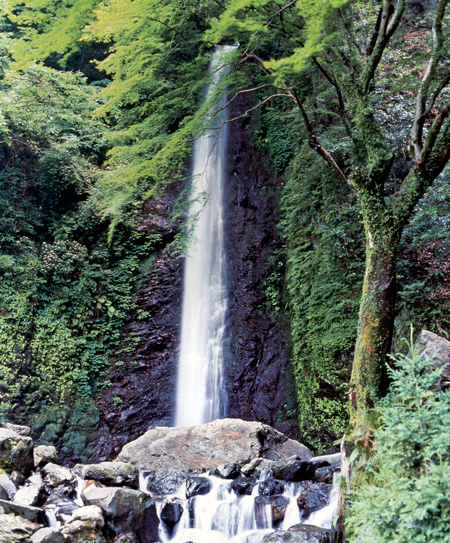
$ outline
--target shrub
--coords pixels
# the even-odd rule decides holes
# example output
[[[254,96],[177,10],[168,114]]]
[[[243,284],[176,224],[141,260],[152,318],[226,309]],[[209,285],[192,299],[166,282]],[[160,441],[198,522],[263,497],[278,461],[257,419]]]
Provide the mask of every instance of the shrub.
[[[450,393],[446,391],[435,392],[442,369],[434,369],[430,358],[422,358],[411,342],[409,355],[397,357],[390,373],[393,380],[390,393],[381,408],[382,427],[375,434],[375,453],[364,469],[364,481],[352,499],[347,524],[349,542],[364,543],[439,543],[450,542],[450,466],[449,462],[450,440]]]

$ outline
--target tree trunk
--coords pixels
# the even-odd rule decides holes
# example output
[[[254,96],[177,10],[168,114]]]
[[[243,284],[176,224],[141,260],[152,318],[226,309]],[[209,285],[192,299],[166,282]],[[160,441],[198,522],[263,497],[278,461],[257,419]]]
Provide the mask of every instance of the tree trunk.
[[[394,324],[396,292],[396,259],[399,234],[390,230],[389,234],[381,235],[377,231],[374,236],[366,227],[366,267],[361,300],[357,337],[350,386],[351,422],[352,428],[360,427],[376,400],[386,392],[387,386],[386,358],[390,351]]]

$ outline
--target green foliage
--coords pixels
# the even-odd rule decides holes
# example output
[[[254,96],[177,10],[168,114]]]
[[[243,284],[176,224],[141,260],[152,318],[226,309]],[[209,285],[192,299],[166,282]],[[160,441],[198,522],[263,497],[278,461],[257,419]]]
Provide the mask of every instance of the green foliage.
[[[98,417],[92,399],[107,366],[109,351],[117,342],[124,319],[131,306],[132,292],[141,258],[153,249],[153,240],[123,227],[117,232],[112,245],[107,246],[107,226],[101,218],[95,201],[98,164],[105,151],[104,124],[90,117],[99,104],[95,88],[89,87],[80,75],[34,66],[21,75],[10,78],[1,98],[4,118],[0,155],[4,165],[0,174],[0,337],[2,348],[0,356],[1,419],[31,424],[34,436],[47,443],[64,443],[83,455],[87,454],[86,443],[92,439]],[[129,224],[133,224],[133,215],[128,213]]]
[[[288,169],[286,183],[283,189],[284,230],[287,243],[287,263],[286,284],[288,295],[288,309],[291,332],[291,356],[297,388],[301,440],[318,451],[323,451],[345,432],[348,421],[348,409],[347,386],[351,364],[351,356],[356,335],[360,292],[363,272],[363,251],[361,226],[353,219],[359,207],[345,189],[339,186],[333,173],[306,147],[300,147]]]
[[[376,543],[390,543],[429,542],[442,543],[450,541],[450,515],[449,511],[450,479],[450,466],[449,462],[450,436],[446,430],[450,420],[450,395],[448,391],[436,392],[436,386],[443,369],[433,369],[431,359],[421,357],[413,345],[409,343],[410,351],[409,355],[396,358],[390,372],[392,379],[391,391],[381,408],[381,429],[375,433],[375,455],[365,467],[366,481],[351,499],[350,513],[346,525],[350,542]]]

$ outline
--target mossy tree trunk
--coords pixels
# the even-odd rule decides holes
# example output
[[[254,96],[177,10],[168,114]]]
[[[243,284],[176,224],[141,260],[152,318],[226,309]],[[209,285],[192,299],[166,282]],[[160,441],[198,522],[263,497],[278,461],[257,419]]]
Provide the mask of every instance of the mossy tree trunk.
[[[328,50],[321,60],[314,59],[320,71],[336,91],[340,106],[339,114],[355,147],[351,165],[335,159],[320,141],[303,103],[296,91],[292,91],[292,98],[300,109],[308,136],[309,144],[348,184],[356,194],[361,205],[366,239],[366,266],[350,387],[351,425],[353,430],[360,429],[377,400],[386,390],[386,358],[390,351],[394,326],[396,294],[396,271],[397,249],[405,225],[411,216],[416,205],[446,165],[450,157],[450,104],[440,97],[442,90],[450,83],[450,68],[442,69],[448,46],[443,23],[450,0],[438,0],[431,30],[433,45],[425,72],[420,81],[410,139],[411,146],[407,170],[400,181],[392,167],[404,160],[403,154],[395,155],[388,137],[375,114],[372,95],[376,87],[375,74],[385,51],[401,21],[406,5],[405,0],[383,0],[370,44],[364,54],[357,43],[346,52],[346,62],[342,63],[342,53],[336,54],[336,49]],[[345,21],[343,33],[351,43],[355,35],[351,30],[353,12],[350,4],[341,14]],[[398,183],[397,190],[392,191],[394,177]]]
[[[351,420],[354,427],[359,425],[358,421],[362,420],[366,417],[368,409],[372,408],[379,397],[384,394],[387,388],[387,378],[385,362],[386,356],[390,351],[394,325],[396,293],[396,264],[398,241],[399,237],[397,231],[382,230],[375,233],[366,227],[366,264],[360,308],[357,338],[355,349],[350,386],[350,398]]]

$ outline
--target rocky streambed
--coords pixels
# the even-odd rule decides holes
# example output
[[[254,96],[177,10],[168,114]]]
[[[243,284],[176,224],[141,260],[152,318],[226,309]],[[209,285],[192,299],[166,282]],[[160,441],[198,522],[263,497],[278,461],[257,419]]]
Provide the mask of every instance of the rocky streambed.
[[[199,426],[175,428],[154,428],[124,447],[115,461],[65,467],[58,465],[57,451],[52,447],[34,446],[27,427],[0,424],[0,460],[2,469],[0,476],[0,543],[30,542],[35,543],[110,543],[114,542],[131,543],[220,543],[224,542],[249,543],[288,541],[292,542],[329,543],[333,539],[332,519],[337,486],[332,484],[340,465],[339,454],[314,458],[306,447],[264,424],[233,419],[223,419]]]

